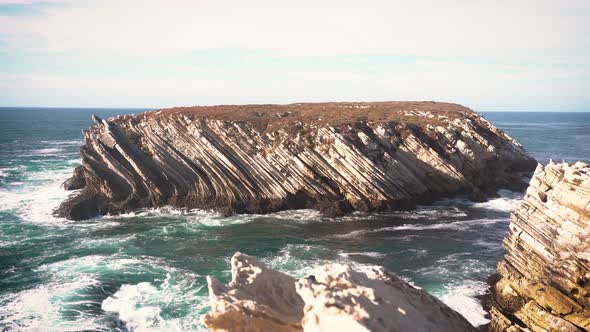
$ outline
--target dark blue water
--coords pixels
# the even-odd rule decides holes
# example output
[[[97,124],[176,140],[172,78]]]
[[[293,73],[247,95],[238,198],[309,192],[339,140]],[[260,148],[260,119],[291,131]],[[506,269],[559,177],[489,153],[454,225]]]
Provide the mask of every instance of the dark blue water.
[[[101,117],[142,111],[125,109],[5,109],[0,109],[0,329],[31,331],[109,331],[127,328],[139,331],[171,331],[202,330],[198,317],[208,310],[205,275],[214,275],[225,281],[229,278],[229,257],[238,250],[258,257],[273,267],[297,276],[309,274],[314,266],[333,261],[351,264],[358,269],[364,269],[374,264],[383,265],[419,287],[423,287],[459,311],[475,324],[485,323],[484,313],[476,297],[486,290],[485,280],[494,270],[502,255],[501,241],[507,228],[509,211],[518,201],[518,195],[507,191],[500,192],[501,197],[485,203],[474,204],[460,199],[442,201],[415,211],[383,214],[358,214],[336,219],[322,219],[317,212],[309,210],[289,211],[264,216],[240,215],[226,218],[202,211],[182,211],[165,208],[116,217],[106,217],[83,222],[72,222],[51,217],[51,210],[69,194],[58,187],[79,163],[80,130],[91,125],[90,114],[95,113]],[[590,113],[484,113],[486,118],[522,143],[538,160],[590,160]]]
[[[590,112],[580,113],[511,113],[501,112],[487,113],[483,112],[484,117],[498,127],[502,129],[518,141],[540,162],[545,164],[551,159],[557,162],[566,161],[581,161],[590,162]]]

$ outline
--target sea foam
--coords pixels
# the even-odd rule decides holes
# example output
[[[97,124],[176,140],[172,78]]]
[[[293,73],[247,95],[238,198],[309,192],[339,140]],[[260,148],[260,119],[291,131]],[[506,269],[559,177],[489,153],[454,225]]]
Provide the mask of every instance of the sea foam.
[[[454,285],[447,288],[444,295],[440,296],[440,298],[443,302],[466,318],[472,325],[477,326],[486,324],[490,321],[486,317],[487,313],[483,308],[481,302],[476,298],[486,293],[489,286],[484,282],[472,280],[467,280],[458,285]]]

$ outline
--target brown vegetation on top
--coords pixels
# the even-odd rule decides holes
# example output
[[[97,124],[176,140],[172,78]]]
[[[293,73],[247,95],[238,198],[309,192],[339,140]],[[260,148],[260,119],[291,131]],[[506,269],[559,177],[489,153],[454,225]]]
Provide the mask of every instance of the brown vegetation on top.
[[[446,117],[450,119],[467,117],[474,114],[472,110],[458,104],[426,101],[421,102],[335,102],[313,103],[298,103],[282,105],[270,104],[198,106],[186,107],[178,107],[147,112],[136,116],[140,119],[147,118],[159,118],[174,115],[180,115],[195,119],[203,118],[221,120],[246,121],[251,122],[258,127],[284,127],[298,123],[307,124],[313,123],[322,124],[339,125],[361,121],[376,123],[391,122],[399,122],[423,124],[427,123],[438,124]]]

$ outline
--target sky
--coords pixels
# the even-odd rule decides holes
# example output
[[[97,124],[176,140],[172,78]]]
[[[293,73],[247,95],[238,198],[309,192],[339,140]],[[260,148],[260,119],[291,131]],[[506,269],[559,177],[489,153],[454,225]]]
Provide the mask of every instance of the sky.
[[[590,111],[590,0],[440,0],[388,1],[308,0],[289,1],[271,0],[194,0],[140,1],[118,0],[0,0],[0,106],[97,107],[138,107],[155,108],[193,105],[338,101],[434,100],[460,103],[479,111]]]

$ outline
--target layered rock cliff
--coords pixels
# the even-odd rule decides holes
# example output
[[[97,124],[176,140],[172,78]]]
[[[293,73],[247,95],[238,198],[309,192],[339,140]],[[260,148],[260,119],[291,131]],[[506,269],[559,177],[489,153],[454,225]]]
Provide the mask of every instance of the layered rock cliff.
[[[427,102],[384,102],[380,103],[335,103],[196,107],[168,109],[107,119],[94,118],[95,126],[83,131],[84,143],[81,149],[82,165],[64,187],[74,189],[83,188],[80,194],[67,200],[55,211],[57,215],[73,219],[83,219],[102,214],[116,214],[137,209],[169,205],[190,208],[214,209],[224,213],[262,213],[285,209],[316,208],[330,215],[354,210],[371,211],[404,208],[454,194],[468,194],[475,199],[482,199],[499,188],[523,189],[518,172],[531,171],[536,163],[518,143],[471,110],[455,104]]]
[[[344,265],[338,264],[330,264],[317,268],[313,275],[306,278],[297,279],[279,272],[269,269],[254,258],[237,252],[232,258],[232,280],[229,285],[224,285],[214,278],[208,277],[209,292],[212,311],[203,317],[203,322],[214,331],[236,332],[241,331],[256,332],[275,331],[279,332],[312,331],[405,331],[421,331],[459,332],[476,330],[462,316],[424,291],[412,287],[397,276],[377,267],[366,273],[357,272]]]
[[[498,266],[500,278],[492,287],[491,331],[566,331],[571,332],[590,331],[590,166],[580,162],[573,164],[563,163],[557,164],[551,163],[544,167],[539,164],[521,203],[512,214],[509,233],[503,241],[506,252],[505,258]]]

